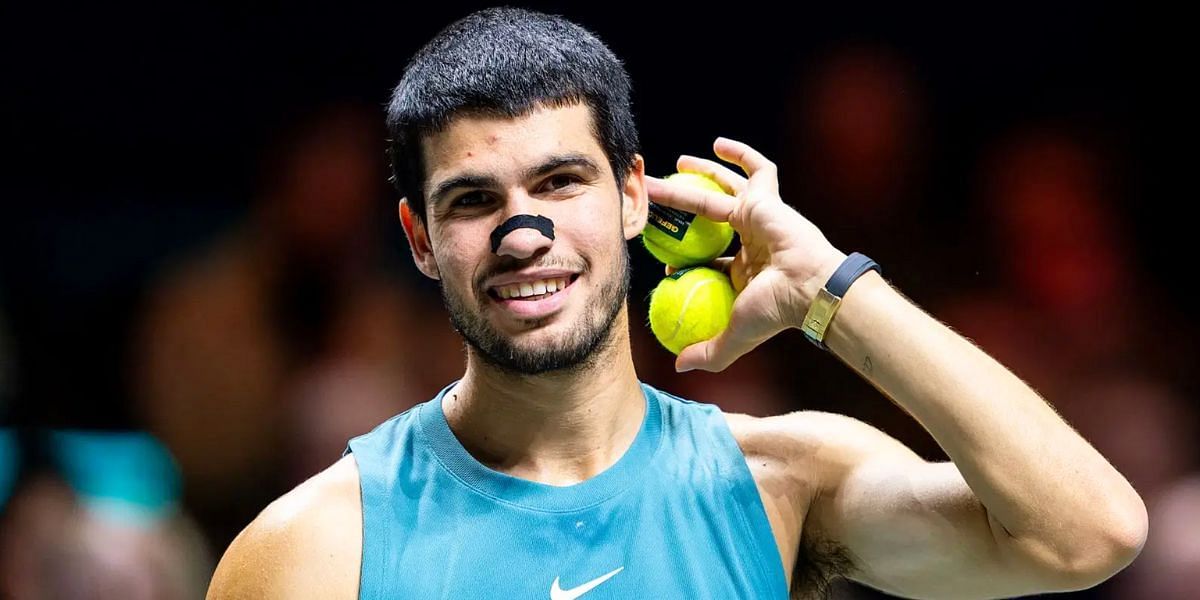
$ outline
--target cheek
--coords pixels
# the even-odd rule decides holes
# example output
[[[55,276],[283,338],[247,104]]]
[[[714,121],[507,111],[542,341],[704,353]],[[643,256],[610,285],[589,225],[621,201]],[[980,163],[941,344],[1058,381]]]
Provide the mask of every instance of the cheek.
[[[475,232],[472,228],[460,227],[458,228],[443,228],[433,242],[433,251],[441,275],[445,283],[458,287],[471,286],[478,266],[484,263],[489,251],[486,240],[488,234]]]
[[[578,237],[572,238],[571,243],[576,253],[586,259],[590,264],[590,268],[594,271],[606,271],[612,269],[612,264],[616,262],[626,243],[620,228],[616,226],[601,229],[593,226],[589,231],[580,232]]]
[[[572,244],[582,252],[592,255],[601,254],[608,255],[616,251],[616,244],[624,244],[623,216],[620,205],[620,199],[613,197],[602,197],[583,204],[573,210],[570,215],[562,215],[566,221],[561,225],[571,227]],[[556,219],[556,229],[560,228]]]

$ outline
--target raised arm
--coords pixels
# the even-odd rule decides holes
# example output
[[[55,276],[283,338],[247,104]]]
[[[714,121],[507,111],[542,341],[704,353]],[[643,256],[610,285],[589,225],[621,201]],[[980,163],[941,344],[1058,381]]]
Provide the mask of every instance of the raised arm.
[[[974,345],[918,308],[871,271],[851,286],[825,337],[830,350],[923,424],[954,462],[926,464],[898,443],[866,425],[845,419],[853,443],[832,447],[822,489],[810,510],[811,525],[848,550],[857,579],[897,594],[924,597],[994,597],[1092,586],[1126,566],[1141,549],[1147,530],[1144,504],[1126,480],[1022,381]],[[717,156],[742,168],[745,177],[718,163],[691,157],[680,158],[679,169],[705,172],[720,180],[729,194],[693,190],[650,179],[651,200],[731,223],[741,236],[743,248],[728,267],[739,294],[729,328],[719,337],[683,350],[676,368],[719,371],[779,331],[799,326],[812,300],[846,255],[831,246],[815,226],[780,200],[775,166],[750,146],[720,138],[714,146]]]

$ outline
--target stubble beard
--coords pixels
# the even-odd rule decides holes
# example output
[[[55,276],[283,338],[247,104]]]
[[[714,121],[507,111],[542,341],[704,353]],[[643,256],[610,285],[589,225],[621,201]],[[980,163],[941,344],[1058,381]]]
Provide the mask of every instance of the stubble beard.
[[[578,325],[562,337],[537,348],[523,348],[514,344],[512,338],[500,333],[480,314],[469,309],[461,297],[447,290],[444,284],[438,285],[454,328],[485,363],[499,370],[518,375],[534,375],[552,372],[568,373],[588,369],[612,342],[614,324],[627,299],[630,283],[630,260],[627,245],[621,244],[620,259],[606,285],[600,285],[600,296],[594,304],[599,310],[586,312]],[[536,327],[541,325],[541,319],[529,324]]]

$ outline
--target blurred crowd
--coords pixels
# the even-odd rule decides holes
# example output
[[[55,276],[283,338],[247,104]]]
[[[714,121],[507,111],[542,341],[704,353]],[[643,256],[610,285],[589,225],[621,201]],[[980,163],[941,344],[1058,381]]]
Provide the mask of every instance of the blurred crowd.
[[[138,308],[123,329],[120,360],[129,427],[92,431],[19,422],[0,430],[0,598],[199,598],[223,548],[269,501],[338,459],[348,439],[427,398],[462,372],[464,354],[432,282],[420,280],[395,225],[395,200],[384,170],[382,112],[374,105],[344,102],[306,113],[265,146],[249,208],[202,244],[165,257],[131,303]],[[1074,597],[1169,600],[1200,590],[1200,412],[1192,335],[1195,322],[1146,274],[1144,249],[1125,226],[1131,204],[1112,179],[1119,150],[1066,123],[1039,120],[999,132],[974,156],[955,158],[951,174],[934,133],[940,125],[911,62],[884,47],[856,44],[831,51],[796,75],[777,143],[785,199],[816,223],[840,249],[865,251],[883,266],[885,276],[918,304],[968,337],[1024,378],[1135,484],[1149,506],[1151,531],[1143,556],[1117,578]],[[811,408],[849,414],[881,428],[932,460],[945,458],[928,434],[890,401],[795,332],[779,336],[720,374],[672,372],[671,357],[645,328],[646,295],[661,273],[635,241],[631,246],[636,278],[630,304],[635,359],[641,379],[682,396],[759,416]],[[0,280],[0,415],[24,414],[18,328]],[[967,197],[938,197],[937,177],[969,178]],[[841,599],[882,596],[848,583],[835,592]],[[674,156],[650,156],[650,171],[662,175]]]

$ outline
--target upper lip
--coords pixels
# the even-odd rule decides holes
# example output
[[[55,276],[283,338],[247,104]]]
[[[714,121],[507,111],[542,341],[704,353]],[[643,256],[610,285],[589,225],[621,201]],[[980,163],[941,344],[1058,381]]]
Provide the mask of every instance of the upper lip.
[[[574,276],[576,273],[572,271],[559,269],[532,269],[522,271],[506,273],[489,279],[485,282],[484,289],[491,289],[500,286],[544,280],[549,279],[568,278]]]

